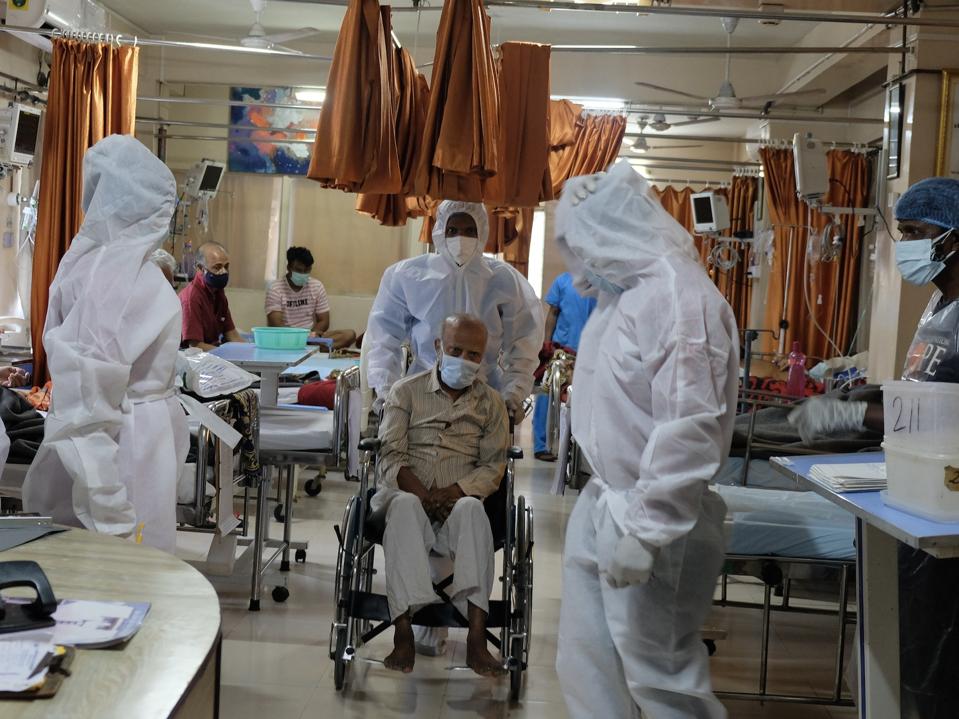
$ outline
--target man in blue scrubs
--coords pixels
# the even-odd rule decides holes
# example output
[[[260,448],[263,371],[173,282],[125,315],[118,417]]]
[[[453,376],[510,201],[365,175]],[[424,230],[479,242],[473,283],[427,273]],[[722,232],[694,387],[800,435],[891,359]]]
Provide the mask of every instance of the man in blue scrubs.
[[[550,308],[546,323],[545,337],[556,347],[565,347],[577,351],[582,331],[590,314],[596,305],[596,298],[582,298],[574,288],[572,279],[569,273],[563,273],[555,279],[545,299]],[[547,461],[555,461],[556,457],[548,452],[546,432],[549,398],[543,394],[536,395],[534,415],[534,450],[536,459]]]

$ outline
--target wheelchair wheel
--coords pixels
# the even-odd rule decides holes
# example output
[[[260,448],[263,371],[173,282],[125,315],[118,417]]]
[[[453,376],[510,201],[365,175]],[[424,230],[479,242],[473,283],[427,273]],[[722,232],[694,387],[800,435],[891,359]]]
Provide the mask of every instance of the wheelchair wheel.
[[[336,636],[334,654],[334,683],[336,691],[341,691],[345,683],[348,666],[348,664],[344,657],[346,648],[347,636],[346,628],[343,627],[336,632]]]
[[[276,521],[280,523],[285,523],[286,519],[285,516],[284,507],[281,503],[275,506],[273,514]]]
[[[515,637],[511,643],[511,648],[510,652],[511,658],[509,673],[510,673],[510,702],[518,702],[521,694],[524,669],[523,663],[519,660],[523,655],[523,641],[522,637]]]
[[[511,691],[515,700],[521,684],[522,672],[527,668],[530,645],[533,581],[533,559],[532,555],[533,537],[532,509],[527,507],[525,497],[521,495],[516,500],[516,543],[515,547],[512,619],[512,638],[509,645],[511,665]]]

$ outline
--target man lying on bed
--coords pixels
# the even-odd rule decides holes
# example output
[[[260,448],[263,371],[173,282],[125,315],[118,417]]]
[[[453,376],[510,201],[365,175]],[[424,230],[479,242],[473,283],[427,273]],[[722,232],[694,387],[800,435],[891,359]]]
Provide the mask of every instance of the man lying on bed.
[[[487,342],[487,329],[476,316],[454,315],[446,319],[436,346],[439,362],[431,369],[402,379],[393,385],[386,401],[379,436],[382,441],[379,487],[371,502],[374,515],[385,516],[386,526],[383,542],[390,615],[395,624],[394,651],[384,660],[387,668],[408,673],[414,668],[415,652],[411,617],[418,609],[437,600],[432,581],[429,558],[430,551],[453,558],[453,583],[448,591],[459,611],[468,618],[467,665],[483,677],[503,673],[502,664],[487,649],[485,631],[495,567],[493,538],[482,500],[496,492],[504,473],[509,430],[506,406],[501,396],[478,377]]]

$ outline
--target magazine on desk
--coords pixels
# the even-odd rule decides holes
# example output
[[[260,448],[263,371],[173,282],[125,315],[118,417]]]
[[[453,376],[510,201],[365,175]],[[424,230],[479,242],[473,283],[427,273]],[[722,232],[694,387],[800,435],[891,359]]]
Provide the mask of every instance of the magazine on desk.
[[[114,602],[64,599],[59,602],[57,611],[52,615],[57,625],[41,629],[5,634],[0,640],[29,640],[88,649],[107,648],[122,644],[132,638],[143,624],[151,605],[145,602]]]

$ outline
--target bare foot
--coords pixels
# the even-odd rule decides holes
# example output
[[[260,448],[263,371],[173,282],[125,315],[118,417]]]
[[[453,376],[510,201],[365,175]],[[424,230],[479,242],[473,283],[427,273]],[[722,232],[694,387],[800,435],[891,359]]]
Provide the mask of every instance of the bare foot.
[[[414,667],[415,657],[415,650],[414,637],[410,620],[408,615],[403,618],[398,619],[395,624],[394,641],[394,650],[384,660],[384,665],[388,669],[405,673],[411,673]]]
[[[468,637],[467,644],[467,666],[480,676],[489,677],[495,677],[503,675],[506,672],[502,662],[498,660],[488,651],[485,635],[476,640],[472,637]]]

